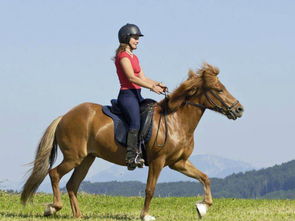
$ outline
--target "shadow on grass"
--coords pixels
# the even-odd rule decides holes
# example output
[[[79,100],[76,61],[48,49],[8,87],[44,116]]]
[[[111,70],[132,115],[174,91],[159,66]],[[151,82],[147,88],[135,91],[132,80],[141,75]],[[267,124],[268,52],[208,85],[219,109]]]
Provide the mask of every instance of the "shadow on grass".
[[[55,215],[48,217],[49,216],[40,215],[36,214],[36,215],[27,214],[17,213],[8,213],[0,212],[0,218],[1,216],[4,217],[8,217],[13,218],[11,217],[27,218],[42,218],[46,219],[51,218],[59,218],[72,219],[72,216],[62,215]]]
[[[0,217],[3,216],[1,217],[17,218],[15,217],[24,218],[36,218],[47,219],[53,218],[71,219],[72,221],[73,217],[72,216],[64,215],[42,216],[44,215],[34,215],[18,213],[8,213],[0,212]],[[136,218],[132,216],[125,215],[119,214],[103,214],[105,215],[100,215],[84,216],[81,218],[79,219],[83,220],[92,219],[98,218],[96,219],[104,219],[123,220],[135,220]]]
[[[121,220],[136,220],[136,218],[132,216],[125,215],[119,214],[115,215],[117,214],[104,214],[106,215],[101,215],[87,216],[83,216],[82,220],[83,219],[90,219],[95,218],[102,219],[106,219]]]

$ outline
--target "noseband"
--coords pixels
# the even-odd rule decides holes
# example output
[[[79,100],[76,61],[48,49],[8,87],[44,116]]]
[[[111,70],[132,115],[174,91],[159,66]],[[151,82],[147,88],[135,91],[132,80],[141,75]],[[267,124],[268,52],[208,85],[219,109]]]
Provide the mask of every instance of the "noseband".
[[[186,105],[187,104],[204,109],[209,109],[215,111],[216,111],[225,115],[230,115],[235,117],[233,110],[233,108],[240,102],[237,100],[230,106],[225,103],[220,96],[215,93],[211,90],[206,90],[205,92],[205,96],[208,101],[213,107],[206,107],[205,105],[192,103],[193,102],[186,101]],[[223,107],[220,106],[209,97],[211,96],[208,96],[208,93],[210,93],[218,100],[219,100]]]

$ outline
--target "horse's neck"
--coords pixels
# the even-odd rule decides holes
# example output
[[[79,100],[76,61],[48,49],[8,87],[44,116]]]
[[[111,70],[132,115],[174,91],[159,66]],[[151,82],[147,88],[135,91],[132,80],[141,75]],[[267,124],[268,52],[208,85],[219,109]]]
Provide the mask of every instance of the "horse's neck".
[[[190,134],[193,134],[205,110],[188,104],[186,104],[183,108],[179,109],[176,113],[178,117],[177,117],[182,128]]]

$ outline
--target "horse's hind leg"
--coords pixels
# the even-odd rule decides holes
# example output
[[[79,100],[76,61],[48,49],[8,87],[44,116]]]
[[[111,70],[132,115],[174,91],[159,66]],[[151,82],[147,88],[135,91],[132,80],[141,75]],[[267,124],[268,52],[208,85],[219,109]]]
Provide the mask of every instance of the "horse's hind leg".
[[[61,193],[59,187],[59,183],[61,178],[75,167],[80,164],[81,160],[70,160],[64,159],[58,166],[50,170],[49,173],[50,178],[54,197],[53,200],[53,204],[49,204],[46,209],[44,213],[45,217],[53,214],[60,210],[62,208]]]
[[[96,156],[88,155],[82,162],[78,167],[76,167],[71,177],[66,186],[70,200],[71,208],[72,208],[73,216],[77,218],[81,217],[81,213],[78,205],[77,194],[78,189],[80,184],[85,177],[90,167],[94,161]]]
[[[182,173],[190,177],[194,178],[198,180],[203,184],[204,188],[204,197],[203,204],[204,202],[207,206],[203,209],[205,210],[204,213],[206,213],[207,207],[211,206],[213,202],[212,197],[210,185],[210,181],[207,175],[203,173],[194,166],[191,162],[187,160],[188,161],[181,160],[172,165],[169,166],[170,168]],[[199,213],[199,216],[202,216],[202,214],[200,214],[199,208],[197,208]],[[198,203],[197,206],[198,207]]]

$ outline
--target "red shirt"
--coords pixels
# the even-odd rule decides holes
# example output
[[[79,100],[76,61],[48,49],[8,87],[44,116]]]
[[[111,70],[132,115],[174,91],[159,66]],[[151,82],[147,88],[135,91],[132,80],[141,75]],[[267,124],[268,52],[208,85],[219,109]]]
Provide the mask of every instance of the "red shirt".
[[[139,61],[136,55],[131,56],[131,55],[124,51],[125,52],[121,52],[116,56],[115,63],[117,71],[117,74],[120,82],[121,88],[120,88],[121,90],[134,89],[138,89],[142,88],[138,85],[134,83],[130,82],[122,67],[120,63],[120,60],[125,57],[129,59],[131,63],[135,76],[139,76],[139,74],[141,70],[140,66]]]

